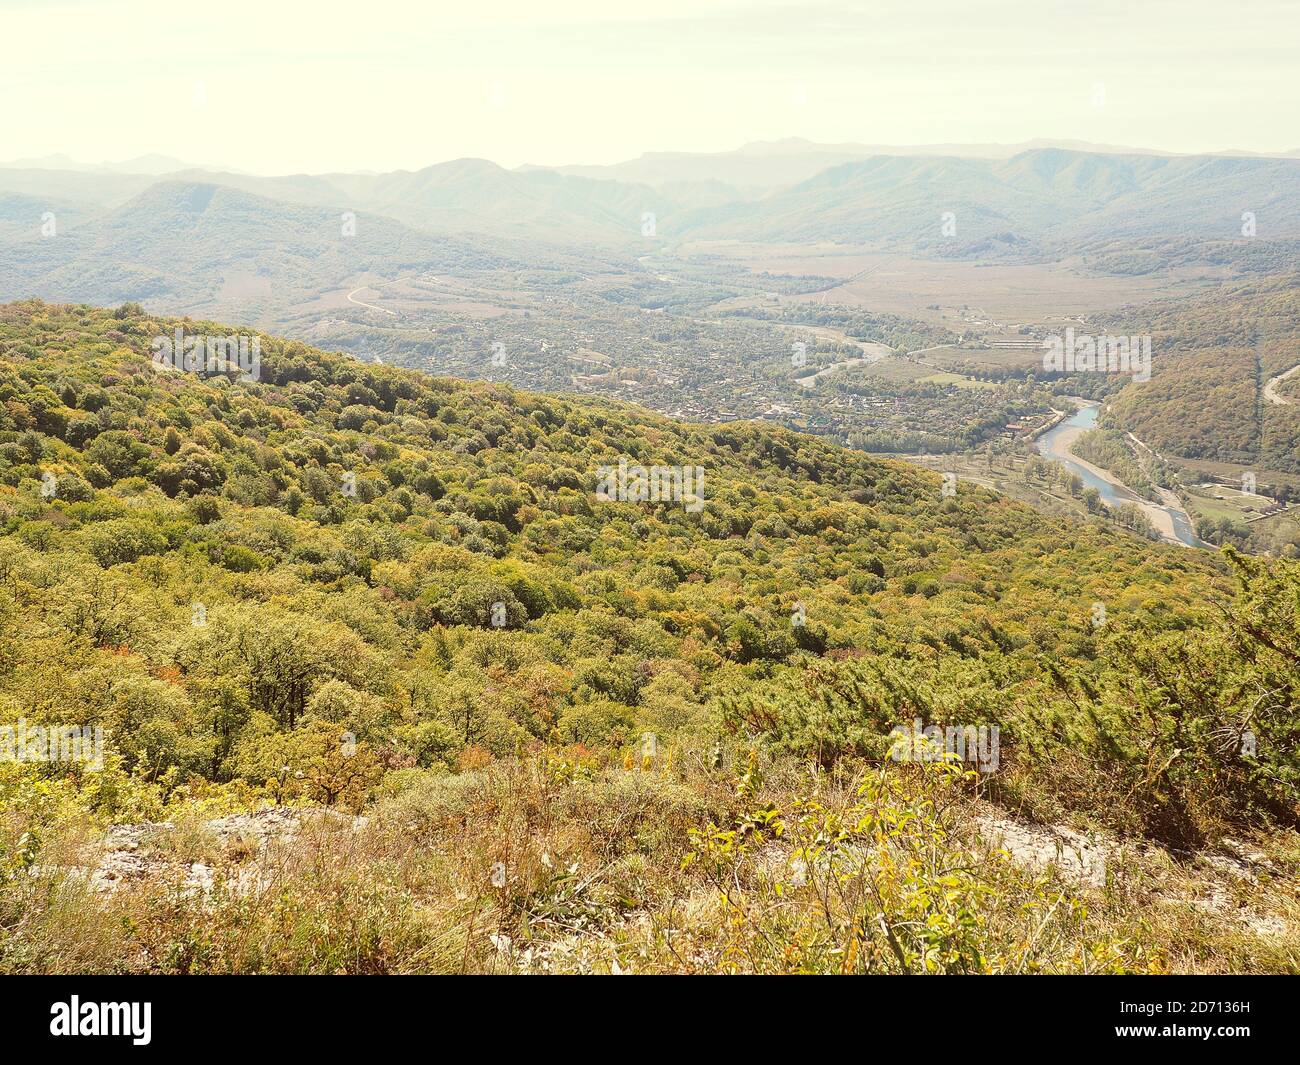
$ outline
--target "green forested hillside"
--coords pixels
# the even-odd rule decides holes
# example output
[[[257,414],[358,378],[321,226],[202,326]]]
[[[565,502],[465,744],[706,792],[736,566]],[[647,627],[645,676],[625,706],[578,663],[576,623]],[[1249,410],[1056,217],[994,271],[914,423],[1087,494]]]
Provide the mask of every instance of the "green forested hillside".
[[[906,723],[1000,727],[999,771],[933,785],[1040,820],[1068,819],[1185,848],[1295,818],[1300,579],[1292,562],[1268,565],[1149,544],[1096,525],[1066,525],[965,483],[949,496],[936,476],[760,424],[686,425],[625,405],[577,401],[422,376],[263,336],[257,382],[155,368],[150,342],[174,331],[228,335],[235,327],[155,319],[131,304],[112,310],[28,302],[0,308],[0,719],[102,725],[108,750],[104,769],[0,763],[0,968],[95,967],[59,954],[58,914],[13,873],[49,866],[87,824],[163,820],[272,803],[356,810],[407,835],[385,839],[346,903],[382,910],[350,918],[383,928],[362,948],[356,923],[318,927],[325,871],[305,876],[292,918],[313,947],[249,947],[281,918],[218,944],[199,910],[123,931],[109,909],[99,942],[111,956],[126,937],[159,968],[428,970],[453,965],[413,930],[431,919],[465,959],[491,951],[485,927],[519,938],[553,920],[569,934],[661,905],[669,891],[710,883],[753,842],[780,838],[817,789],[891,767],[852,799],[877,811],[923,800],[929,777],[888,761],[890,728]],[[954,925],[952,944],[915,947],[920,968],[985,969],[1048,947],[984,921],[997,907],[971,885],[974,926]],[[436,876],[401,862],[436,861],[449,884],[525,858],[488,852],[515,831],[521,817],[527,874],[484,925],[465,924],[461,894],[420,903]],[[704,507],[598,500],[598,467],[627,462],[705,469]],[[747,936],[745,923],[709,926],[699,968],[839,967],[819,914],[803,955],[736,963],[717,936]],[[1145,946],[1102,956],[1072,945],[1032,964],[1061,969],[1171,965]],[[600,850],[620,880],[557,881],[553,860]],[[601,916],[554,917],[593,884],[621,900]],[[952,901],[922,893],[900,903],[900,924]],[[857,946],[853,957],[888,967],[902,954]],[[1087,940],[1073,924],[1061,944]]]
[[[1300,396],[1294,376],[1276,386],[1277,401],[1265,395],[1270,380],[1300,364],[1300,299],[1292,277],[1277,277],[1246,286],[1235,286],[1194,301],[1179,300],[1156,303],[1106,316],[1097,325],[1152,335],[1152,380],[1128,385],[1111,399],[1106,422],[1130,431],[1162,454],[1235,463],[1270,470],[1300,472]]]

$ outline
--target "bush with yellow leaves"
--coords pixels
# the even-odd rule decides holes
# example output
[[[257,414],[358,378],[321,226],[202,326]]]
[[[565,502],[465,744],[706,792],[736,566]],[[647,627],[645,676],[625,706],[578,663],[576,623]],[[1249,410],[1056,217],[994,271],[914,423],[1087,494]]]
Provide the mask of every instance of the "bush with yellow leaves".
[[[816,778],[810,793],[791,800],[785,810],[759,798],[762,780],[754,758],[736,786],[745,811],[731,823],[691,831],[692,848],[683,865],[701,870],[719,894],[718,940],[703,946],[723,972],[782,973],[915,973],[1120,972],[1160,968],[1159,961],[1122,940],[1091,936],[1084,904],[1046,876],[1036,876],[1014,866],[1005,854],[980,850],[955,831],[971,773],[952,760],[868,771],[848,790],[832,789]]]

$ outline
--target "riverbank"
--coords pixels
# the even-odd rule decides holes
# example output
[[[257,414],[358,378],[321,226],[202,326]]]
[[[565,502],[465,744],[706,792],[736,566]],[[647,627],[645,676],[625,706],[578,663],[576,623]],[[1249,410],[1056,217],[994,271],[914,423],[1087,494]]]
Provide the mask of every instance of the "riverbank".
[[[1139,508],[1163,541],[1189,547],[1200,546],[1191,519],[1172,492],[1161,492],[1162,503],[1156,503],[1137,494],[1111,472],[1075,455],[1071,447],[1082,435],[1095,427],[1100,405],[1082,400],[1072,400],[1078,407],[1075,413],[1041,435],[1035,443],[1040,453],[1079,475],[1087,485],[1097,489],[1104,504],[1112,508],[1127,503]]]

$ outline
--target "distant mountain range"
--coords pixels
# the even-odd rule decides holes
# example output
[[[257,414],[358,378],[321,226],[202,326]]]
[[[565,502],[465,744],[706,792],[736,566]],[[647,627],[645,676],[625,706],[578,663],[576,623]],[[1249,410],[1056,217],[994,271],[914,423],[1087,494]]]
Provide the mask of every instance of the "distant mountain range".
[[[803,181],[833,166],[878,156],[905,157],[924,156],[981,159],[1005,159],[1029,151],[1054,148],[1091,153],[1160,155],[1169,154],[1152,150],[1058,140],[1040,139],[1010,145],[998,144],[869,145],[854,143],[826,144],[799,138],[789,138],[775,141],[752,142],[734,150],[714,153],[663,152],[647,153],[638,158],[607,166],[564,166],[552,168],[567,174],[604,179],[640,182],[656,186],[674,182],[711,180],[727,183],[746,195],[758,195],[778,187]]]
[[[871,145],[860,143],[820,143],[797,137],[751,142],[731,150],[716,152],[650,152],[620,163],[603,165],[520,166],[521,171],[546,170],[576,176],[660,186],[677,183],[728,184],[748,196],[802,181],[833,165],[877,156],[932,156],[966,158],[1006,159],[1031,150],[1058,149],[1096,154],[1175,156],[1183,154],[1152,149],[1070,140],[1039,138],[1012,144],[997,143],[905,145]],[[193,171],[212,171],[228,174],[248,173],[235,168],[190,163],[167,155],[149,154],[117,162],[85,163],[63,153],[0,163],[0,169],[32,169],[161,176]],[[1259,153],[1230,150],[1201,154],[1234,157],[1300,158],[1300,148],[1276,153]],[[370,170],[348,172],[363,176],[381,176]]]
[[[645,181],[597,176],[588,168],[508,170],[484,160],[460,159],[411,172],[262,176],[205,170],[183,170],[164,177],[86,169],[0,168],[0,300],[30,296],[103,302],[158,299],[174,310],[205,308],[222,292],[276,292],[336,287],[362,272],[392,278],[403,272],[534,264],[607,255],[635,268],[634,256],[684,240],[856,244],[913,254],[1017,261],[1067,258],[1082,247],[1144,246],[1153,242],[1247,242],[1242,225],[1252,215],[1258,242],[1300,240],[1300,158],[1098,152],[1049,147],[990,157],[996,146],[966,146],[964,154],[875,155],[843,159],[854,147],[779,141],[717,156],[646,156],[640,161]],[[751,183],[759,176],[806,171],[811,154],[828,164],[794,181],[756,194]],[[357,238],[341,237],[340,221],[345,212],[358,216]],[[53,240],[41,227],[51,213],[58,226]],[[634,163],[601,170],[635,174]]]
[[[66,154],[57,154],[41,157],[21,159],[0,163],[0,168],[59,170],[98,173],[132,174],[160,176],[182,170],[194,168],[195,164],[185,162],[176,158],[155,153],[117,162],[103,162],[96,164],[81,162]]]
[[[1054,149],[1035,149],[1004,159],[881,156],[839,164],[733,211],[730,217],[692,218],[687,227],[692,236],[771,241],[824,241],[899,244],[931,249],[994,241],[1022,249],[1036,244],[1058,249],[1063,242],[1158,236],[1200,239],[1241,238],[1243,212],[1254,212],[1259,235],[1276,240],[1300,236],[1300,220],[1292,209],[1300,192],[1300,159],[1203,156],[1109,155]],[[955,233],[945,234],[941,221],[949,213]]]
[[[269,199],[222,185],[167,180],[157,183],[118,207],[69,227],[52,238],[11,235],[0,243],[0,259],[4,264],[2,288],[7,293],[38,294],[55,300],[93,302],[150,301],[188,313],[221,307],[239,307],[248,321],[366,272],[498,269],[515,264],[508,251],[455,237],[411,228],[383,215],[358,214],[353,221],[355,233],[344,235],[345,220],[336,210]],[[0,220],[12,225],[12,197],[0,196]],[[31,197],[20,197],[18,202],[36,207]]]

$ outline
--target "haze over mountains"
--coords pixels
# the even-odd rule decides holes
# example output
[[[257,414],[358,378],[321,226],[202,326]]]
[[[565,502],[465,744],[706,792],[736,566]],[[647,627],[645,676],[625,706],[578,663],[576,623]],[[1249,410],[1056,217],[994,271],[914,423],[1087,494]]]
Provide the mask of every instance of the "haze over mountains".
[[[150,311],[241,323],[374,360],[467,378],[486,377],[533,389],[622,397],[673,415],[711,421],[766,417],[870,450],[931,450],[978,444],[1049,402],[1015,390],[1034,374],[1035,342],[1068,322],[1126,334],[1158,332],[1142,305],[1156,299],[1200,300],[1227,284],[1230,308],[1300,262],[1300,158],[1089,151],[1046,145],[1017,151],[987,146],[853,157],[858,145],[758,144],[722,156],[644,156],[635,167],[508,170],[484,159],[459,159],[412,171],[265,176],[193,169],[161,175],[82,169],[0,168],[0,299],[143,306]],[[1201,379],[1170,371],[1192,364],[1160,361],[1156,376],[1179,403],[1203,402],[1216,424],[1237,408],[1256,410],[1270,378],[1291,368],[1289,338],[1260,357],[1258,331],[1232,332],[1238,352],[1218,352],[1229,333],[1192,327],[1184,342],[1214,350],[1208,365],[1238,365],[1244,387],[1227,395],[1213,373]],[[1163,434],[1173,450],[1190,458],[1268,462],[1272,470],[1291,471],[1292,405],[1275,402],[1231,433],[1232,445]],[[820,380],[831,367],[891,353],[876,369]],[[994,398],[972,391],[972,373],[1006,386]],[[791,345],[803,345],[809,369],[791,367]]]
[[[0,164],[3,168],[65,170],[98,173],[138,174],[159,176],[181,170],[194,168],[194,164],[188,163],[173,157],[154,153],[114,162],[87,163],[80,161],[65,153],[57,153],[52,155],[14,160]]]
[[[724,181],[743,191],[755,193],[806,179],[831,166],[877,156],[927,156],[992,159],[1005,159],[1029,151],[1052,148],[1100,154],[1167,156],[1173,154],[1150,149],[1041,138],[1015,144],[948,144],[908,145],[820,144],[798,137],[772,141],[753,142],[733,150],[714,153],[652,152],[618,164],[602,166],[564,166],[553,168],[567,174],[657,184],[686,181]],[[1297,157],[1299,151],[1276,153],[1281,157]],[[1253,153],[1226,152],[1213,154],[1248,155]]]
[[[340,284],[362,271],[393,277],[406,270],[445,270],[452,264],[500,263],[503,253],[480,238],[516,238],[530,243],[503,256],[552,264],[559,249],[601,249],[632,270],[636,255],[684,240],[856,244],[916,254],[1029,262],[1066,258],[1082,248],[1157,240],[1241,243],[1244,213],[1254,215],[1260,242],[1300,238],[1300,218],[1286,208],[1300,195],[1300,158],[1176,155],[1034,147],[1012,154],[996,146],[950,147],[858,157],[858,145],[819,146],[797,141],[755,146],[717,155],[651,155],[617,167],[508,170],[484,160],[459,159],[412,172],[263,176],[194,169],[165,174],[122,173],[131,163],[103,169],[0,168],[0,299],[32,295],[103,302],[156,299],[184,292],[186,307],[229,284],[231,265],[288,288]],[[348,245],[340,219],[359,214],[357,245]],[[138,164],[143,169],[164,165],[151,158]]]
[[[218,304],[231,292],[256,292],[262,280],[275,285],[284,301],[316,291],[323,279],[346,278],[375,269],[487,269],[512,264],[510,256],[451,236],[438,236],[379,215],[359,215],[355,239],[340,239],[337,213],[301,203],[274,201],[225,186],[167,180],[151,186],[124,203],[46,240],[11,239],[7,244],[6,277],[72,301],[113,301],[119,298],[166,301],[190,309]],[[23,196],[19,209],[36,201]],[[14,209],[4,214],[12,222]]]
[[[565,174],[656,185],[668,182],[717,182],[760,190],[797,182],[838,163],[875,156],[947,156],[967,158],[1005,159],[1029,150],[1055,148],[1099,154],[1174,156],[1187,154],[1140,147],[1106,144],[1071,139],[1039,138],[1016,143],[943,143],[912,145],[898,144],[818,143],[799,136],[774,140],[749,142],[734,149],[710,152],[652,151],[615,164],[522,165],[516,170],[553,170]],[[249,171],[212,164],[201,165],[156,153],[119,161],[87,163],[64,153],[0,162],[0,169],[39,169],[162,176],[188,170],[204,170],[235,174]],[[1200,153],[1207,155],[1284,158],[1300,158],[1300,148],[1274,152],[1250,152],[1235,150]],[[374,170],[362,169],[348,173],[375,175]]]

